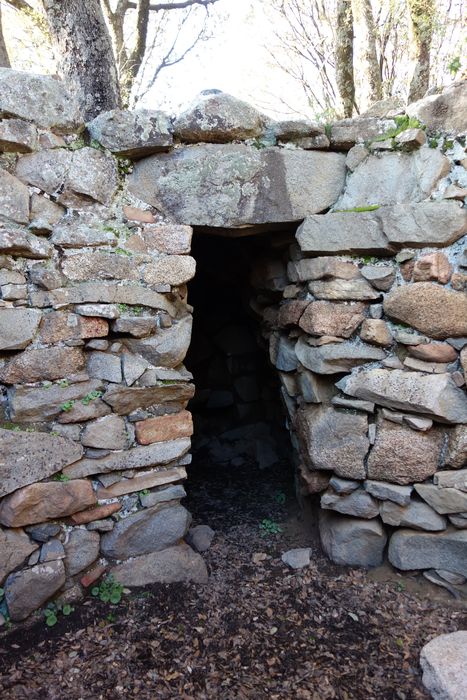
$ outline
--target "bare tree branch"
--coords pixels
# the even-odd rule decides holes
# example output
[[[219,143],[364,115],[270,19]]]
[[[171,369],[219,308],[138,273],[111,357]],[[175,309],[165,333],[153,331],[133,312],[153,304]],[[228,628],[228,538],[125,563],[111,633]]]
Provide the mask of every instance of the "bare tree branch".
[[[164,56],[160,59],[159,64],[154,71],[149,81],[146,82],[145,88],[141,91],[141,85],[144,78],[144,73],[147,66],[147,60],[145,61],[140,82],[140,88],[137,101],[141,100],[153,87],[162,70],[175,65],[181,62],[192,51],[199,41],[203,40],[206,30],[206,17],[203,25],[196,36],[184,50],[177,55],[176,48],[184,25],[188,23],[189,19],[189,12],[181,21],[178,31],[171,44],[165,52]]]
[[[30,11],[35,9],[34,7],[24,0],[5,0],[6,3],[15,9],[19,11]]]
[[[184,9],[194,5],[200,5],[206,7],[219,1],[217,0],[184,0],[180,2],[153,4],[149,6],[149,10],[157,12],[178,9]],[[138,7],[138,3],[131,0],[128,3],[129,8],[135,9]]]

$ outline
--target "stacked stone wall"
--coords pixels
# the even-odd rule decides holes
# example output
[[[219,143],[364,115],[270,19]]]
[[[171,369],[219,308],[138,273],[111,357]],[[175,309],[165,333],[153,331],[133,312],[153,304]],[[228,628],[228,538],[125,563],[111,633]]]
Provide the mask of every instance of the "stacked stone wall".
[[[465,233],[467,229],[465,137],[427,136],[421,128],[400,129],[391,114],[326,128],[310,122],[275,123],[227,95],[210,93],[174,122],[155,110],[105,113],[84,128],[72,98],[57,80],[0,70],[0,102],[0,560],[1,614],[21,621],[52,598],[73,602],[106,571],[126,586],[173,580],[206,581],[204,560],[183,542],[191,517],[180,502],[190,456],[191,417],[186,407],[195,390],[183,362],[190,342],[192,315],[185,284],[195,275],[195,260],[189,255],[193,225],[232,235],[263,232],[277,251],[254,277],[259,293],[254,305],[279,376],[305,492],[321,496],[320,530],[324,548],[334,561],[359,565],[380,564],[388,537],[390,562],[402,569],[433,569],[467,577],[466,395],[465,386],[467,326]],[[293,245],[283,246],[301,221]]]
[[[192,227],[160,223],[150,210],[136,207],[124,190],[131,161],[109,151],[84,131],[71,97],[59,82],[45,78],[36,79],[47,96],[42,105],[44,114],[22,113],[21,84],[26,91],[30,78],[20,73],[0,97],[0,220],[0,387],[0,578],[2,614],[19,621],[59,594],[59,602],[73,602],[107,571],[123,584],[178,580],[205,581],[207,574],[203,559],[185,544],[178,545],[189,529],[191,516],[179,501],[186,495],[182,485],[190,459],[191,416],[185,409],[194,392],[192,377],[182,364],[190,340],[192,315],[186,299],[186,282],[194,275],[195,263],[190,254]],[[120,127],[121,137],[129,139],[126,155],[167,148],[162,124],[147,119],[143,147]],[[154,123],[157,143],[150,142]],[[138,134],[138,124],[132,123],[132,133]]]
[[[380,564],[388,550],[390,563],[401,569],[446,570],[454,576],[466,576],[467,533],[465,484],[467,404],[465,390],[467,320],[465,235],[467,228],[466,114],[467,84],[463,83],[410,107],[410,115],[383,112],[323,127],[310,122],[274,123],[255,118],[256,133],[241,130],[242,105],[223,95],[206,95],[174,123],[190,146],[181,144],[171,153],[150,156],[136,165],[128,189],[179,223],[197,225],[231,236],[262,233],[269,236],[273,256],[262,261],[252,278],[258,291],[251,305],[258,313],[273,365],[278,370],[302,483],[302,492],[319,495],[321,540],[328,555],[339,563],[368,566]],[[294,222],[301,220],[292,245],[285,246]]]

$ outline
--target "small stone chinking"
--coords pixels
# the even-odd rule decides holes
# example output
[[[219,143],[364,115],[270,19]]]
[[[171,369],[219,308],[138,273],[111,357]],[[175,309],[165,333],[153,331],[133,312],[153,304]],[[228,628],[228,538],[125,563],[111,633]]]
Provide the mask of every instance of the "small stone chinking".
[[[174,122],[154,110],[106,112],[85,127],[66,85],[50,78],[0,69],[0,526],[1,619],[23,620],[52,600],[74,602],[106,572],[124,586],[176,581],[207,581],[205,561],[185,541],[191,518],[181,502],[189,459],[192,419],[186,407],[195,390],[183,362],[190,341],[192,316],[185,285],[195,274],[195,260],[189,255],[193,225],[228,228],[300,222],[295,243],[262,263],[254,277],[260,328],[278,372],[304,495],[321,494],[320,532],[325,552],[338,563],[367,566],[380,564],[390,531],[389,559],[398,569],[434,569],[441,575],[467,577],[466,393],[467,329],[465,232],[466,154],[459,114],[465,116],[465,84],[435,98],[458,106],[444,111],[445,123],[433,123],[439,111],[422,101],[411,115],[382,115],[342,121],[327,128],[309,121],[276,123],[230,95],[210,91]]]

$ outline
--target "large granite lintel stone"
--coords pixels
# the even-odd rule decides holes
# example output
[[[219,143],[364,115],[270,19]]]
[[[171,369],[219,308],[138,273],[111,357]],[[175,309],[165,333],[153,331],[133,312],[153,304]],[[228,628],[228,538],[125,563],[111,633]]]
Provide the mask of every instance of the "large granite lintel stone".
[[[309,214],[326,210],[335,202],[343,187],[345,176],[345,158],[344,154],[270,148],[259,149],[242,144],[203,144],[177,148],[172,153],[155,155],[138,162],[128,181],[130,192],[181,224],[225,228],[233,228],[299,221]]]

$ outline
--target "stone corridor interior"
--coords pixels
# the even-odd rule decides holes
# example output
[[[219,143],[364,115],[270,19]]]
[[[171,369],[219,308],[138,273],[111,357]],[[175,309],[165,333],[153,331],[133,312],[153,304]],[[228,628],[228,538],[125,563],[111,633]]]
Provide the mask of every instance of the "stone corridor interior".
[[[235,238],[198,233],[194,236],[192,253],[197,262],[197,273],[189,286],[188,301],[193,307],[193,332],[191,345],[185,363],[194,376],[196,393],[188,408],[192,411],[194,423],[193,450],[193,464],[189,471],[202,470],[206,463],[233,470],[240,470],[245,467],[266,470],[291,459],[290,437],[286,427],[286,415],[281,402],[279,379],[269,360],[268,345],[261,333],[260,320],[255,310],[257,304],[276,303],[281,297],[281,291],[259,289],[262,257],[269,254],[274,234]],[[293,472],[290,468],[290,480]]]

